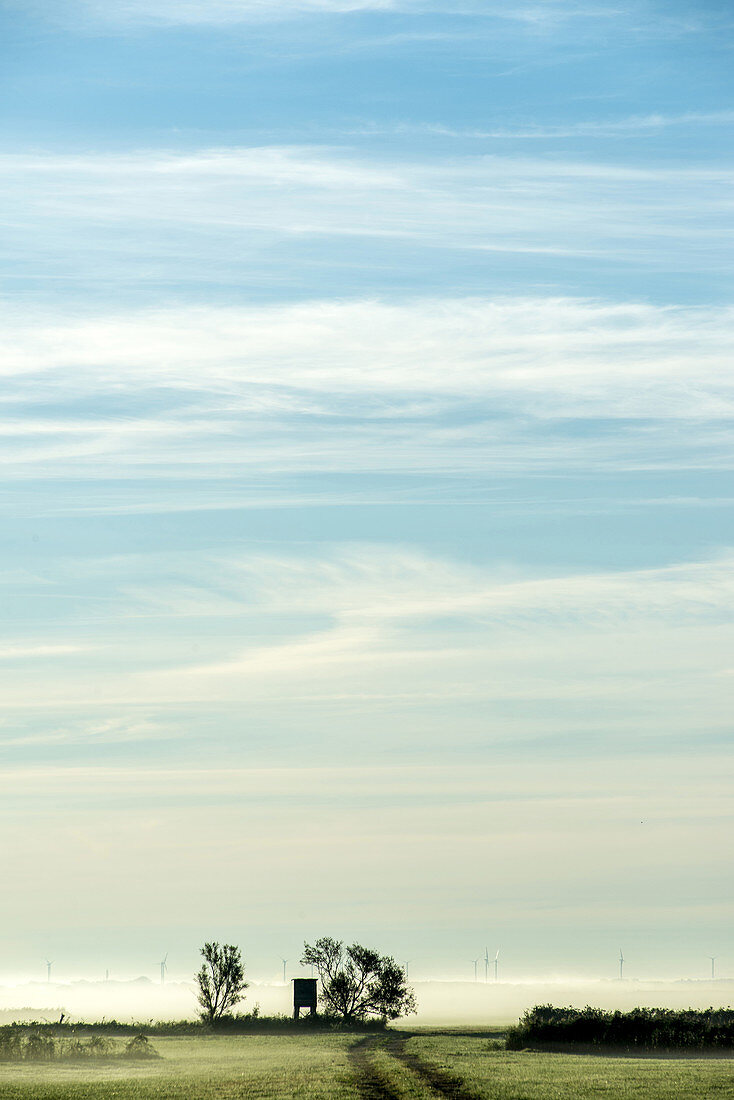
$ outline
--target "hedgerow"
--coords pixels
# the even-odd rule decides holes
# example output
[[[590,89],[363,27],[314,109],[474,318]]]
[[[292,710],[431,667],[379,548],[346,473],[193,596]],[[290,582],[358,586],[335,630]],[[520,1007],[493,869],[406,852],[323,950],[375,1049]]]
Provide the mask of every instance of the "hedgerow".
[[[734,1010],[719,1008],[676,1010],[661,1008],[636,1008],[629,1012],[607,1011],[589,1006],[582,1009],[553,1006],[549,1004],[535,1006],[524,1014],[518,1025],[508,1030],[507,1049],[515,1050],[534,1045],[569,1045],[656,1049],[678,1049],[729,1048],[734,1046]]]

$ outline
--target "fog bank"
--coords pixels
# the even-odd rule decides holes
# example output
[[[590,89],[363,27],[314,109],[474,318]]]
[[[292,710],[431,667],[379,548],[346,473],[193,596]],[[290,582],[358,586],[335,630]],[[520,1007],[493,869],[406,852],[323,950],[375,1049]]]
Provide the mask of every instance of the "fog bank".
[[[403,1023],[427,1026],[468,1026],[512,1024],[527,1009],[540,1002],[583,1007],[588,1004],[601,1008],[626,1010],[638,1006],[675,1008],[725,1006],[734,1004],[734,980],[725,979],[713,981],[654,981],[618,980],[596,981],[564,980],[515,983],[495,982],[418,981],[413,983],[420,1012]],[[74,981],[63,983],[32,982],[0,987],[0,1024],[21,1020],[56,1021],[63,1014],[72,1021],[118,1020],[122,1022],[188,1019],[196,1018],[197,1006],[193,982],[171,981],[162,986],[145,977],[130,981]],[[262,1014],[290,1014],[292,1003],[291,984],[252,981],[241,1009],[250,1012],[257,1004]]]
[[[638,1006],[675,1008],[727,1006],[734,1002],[734,981],[644,981],[640,980],[572,981],[560,980],[516,983],[452,982],[429,981],[413,983],[419,1003],[418,1023],[425,1025],[500,1025],[514,1023],[528,1009],[537,1004],[548,1003],[582,1008],[588,1005],[610,1010],[628,1010]]]

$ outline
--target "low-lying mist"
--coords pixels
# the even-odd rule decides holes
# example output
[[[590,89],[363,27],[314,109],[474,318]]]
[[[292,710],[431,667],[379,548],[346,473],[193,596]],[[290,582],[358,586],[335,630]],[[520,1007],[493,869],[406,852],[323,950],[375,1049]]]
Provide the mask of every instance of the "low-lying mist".
[[[579,1007],[590,1005],[606,1009],[628,1010],[635,1007],[704,1008],[711,1006],[730,1006],[734,1001],[734,980],[699,981],[607,980],[541,980],[518,983],[471,981],[413,981],[420,1012],[403,1023],[421,1026],[466,1026],[499,1025],[514,1023],[525,1010],[540,1002]],[[168,981],[164,986],[145,977],[129,981],[74,981],[54,983],[31,982],[0,986],[0,1024],[19,1020],[56,1021],[63,1014],[72,1021],[117,1020],[121,1022],[194,1019],[198,1010],[193,982]],[[250,1012],[257,1004],[262,1015],[290,1014],[292,1007],[291,983],[252,981],[239,1011]]]

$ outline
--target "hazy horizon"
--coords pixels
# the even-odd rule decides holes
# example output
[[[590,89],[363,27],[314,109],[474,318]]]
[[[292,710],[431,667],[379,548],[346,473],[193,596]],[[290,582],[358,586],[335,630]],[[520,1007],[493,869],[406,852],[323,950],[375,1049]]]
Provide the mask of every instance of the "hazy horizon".
[[[609,979],[605,981],[564,979],[511,982],[411,978],[410,983],[416,993],[418,1013],[397,1021],[395,1026],[458,1025],[491,1025],[512,1023],[536,1003],[627,1010],[637,1007],[696,1008],[731,1007],[734,1002],[734,979],[665,981],[661,980]],[[172,980],[163,985],[148,978],[127,981],[105,980],[58,983],[33,982],[11,987],[0,984],[0,1023],[57,1020],[63,1012],[67,1021],[93,1022],[114,1019],[124,1023],[150,1019],[164,1021],[197,1018],[198,1012],[194,982]],[[252,980],[237,1011],[250,1013],[256,1006],[262,1015],[292,1015],[292,989],[291,982]]]

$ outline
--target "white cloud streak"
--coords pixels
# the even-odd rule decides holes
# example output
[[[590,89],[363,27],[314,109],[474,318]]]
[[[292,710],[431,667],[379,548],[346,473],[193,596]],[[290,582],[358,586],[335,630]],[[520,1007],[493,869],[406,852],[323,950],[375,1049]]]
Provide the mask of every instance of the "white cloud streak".
[[[99,656],[57,676],[32,656],[0,690],[5,722],[0,747],[36,752],[39,744],[64,749],[61,763],[6,763],[0,771],[0,812],[6,829],[26,821],[22,853],[11,846],[1,861],[6,893],[30,928],[43,928],[44,896],[54,896],[67,927],[79,927],[73,897],[89,894],[83,918],[93,927],[134,915],[142,866],[164,869],[146,889],[146,916],[165,924],[182,882],[240,867],[236,887],[221,900],[222,920],[267,920],[297,888],[308,921],[381,921],[387,903],[396,923],[409,926],[442,881],[438,921],[501,919],[508,909],[541,928],[567,926],[571,910],[598,924],[614,913],[689,921],[692,873],[711,922],[726,860],[731,808],[731,756],[722,748],[696,752],[699,738],[728,729],[734,588],[731,556],[655,569],[532,576],[512,568],[471,567],[393,547],[353,546],[345,550],[219,557],[163,553],[147,565],[147,584],[128,580],[145,562],[88,558],[81,567],[88,585],[103,579],[108,604],[101,624],[80,623],[86,645],[95,641]],[[227,730],[227,764],[204,736],[184,763],[179,744],[163,755],[150,744],[192,724],[199,713],[221,716]],[[268,734],[267,767],[251,764],[265,716],[269,732],[290,710],[297,738],[275,767]],[[477,901],[476,866],[492,856],[492,887]],[[42,728],[24,739],[10,728],[11,718],[27,711],[37,724]],[[134,754],[105,761],[100,748],[125,741],[139,744]],[[27,865],[43,857],[51,870],[26,891]],[[627,738],[647,738],[631,760],[617,742],[620,727]],[[187,907],[187,921],[210,919],[209,898]],[[604,750],[587,754],[580,743],[601,729]],[[73,746],[94,746],[94,758],[69,764]],[[86,707],[95,709],[97,721],[64,720]],[[558,755],[558,743],[574,733],[573,753]],[[549,731],[555,736],[552,757],[538,748]]]
[[[649,304],[554,298],[457,299],[428,298],[394,304],[383,301],[320,301],[256,308],[197,307],[138,311],[68,320],[30,312],[26,318],[5,314],[2,371],[10,387],[34,379],[26,395],[32,403],[40,385],[42,401],[66,391],[81,396],[173,386],[184,395],[247,399],[245,406],[254,412],[328,413],[328,403],[342,396],[401,398],[409,403],[409,412],[432,411],[435,398],[544,398],[558,415],[605,413],[611,416],[729,416],[732,383],[729,369],[734,313],[729,307],[657,307]],[[100,429],[99,419],[66,423],[68,432]],[[54,429],[54,421],[36,418],[29,427],[42,436]],[[206,406],[197,404],[199,424],[206,425]],[[378,406],[373,413],[381,418],[390,412]],[[143,435],[149,423],[143,418],[138,427]]]
[[[704,636],[710,629],[712,641],[734,613],[734,571],[729,560],[619,574],[516,580],[506,578],[487,584],[480,571],[456,570],[416,556],[370,553],[325,563],[255,561],[242,564],[242,573],[259,578],[252,589],[273,613],[301,615],[304,626],[311,616],[333,616],[332,626],[268,645],[251,647],[223,662],[186,668],[173,676],[183,692],[225,694],[258,691],[269,681],[283,691],[285,683],[298,684],[298,692],[358,691],[360,681],[379,682],[391,692],[475,692],[478,697],[539,696],[561,698],[604,695],[619,698],[649,692],[663,669],[682,668],[687,661],[693,680],[724,668]],[[617,652],[608,674],[602,671],[603,653],[615,651],[627,631],[656,641],[654,651],[642,658],[639,644],[630,643],[627,655]],[[694,631],[703,650],[695,660],[687,645],[660,641],[663,624]],[[565,639],[562,654],[557,651],[559,630]],[[676,695],[668,683],[663,690]]]
[[[662,308],[640,303],[619,304],[571,299],[421,299],[395,304],[379,301],[308,302],[275,307],[168,309],[54,320],[49,315],[6,315],[2,341],[5,416],[0,415],[0,450],[9,476],[82,479],[186,476],[241,480],[245,471],[363,470],[477,472],[490,467],[514,470],[728,467],[733,460],[726,424],[734,413],[731,370],[732,312],[729,308]],[[588,430],[592,422],[619,424],[615,432]]]
[[[45,746],[49,748],[75,746],[94,747],[145,742],[149,744],[173,738],[174,730],[164,724],[146,719],[114,717],[98,721],[56,725],[44,723],[43,729],[18,733],[0,732],[0,749],[32,749],[37,746]]]
[[[271,700],[323,702],[327,700],[360,700],[366,717],[380,699],[427,714],[439,703],[482,701],[488,723],[483,740],[493,735],[492,708],[510,705],[552,707],[557,717],[581,705],[606,715],[625,711],[639,727],[658,730],[716,728],[726,717],[729,686],[727,646],[734,609],[734,571],[730,558],[639,571],[530,577],[504,570],[461,567],[410,552],[366,547],[322,557],[267,557],[201,560],[195,574],[176,564],[177,582],[121,585],[109,594],[103,633],[95,632],[99,652],[94,666],[84,663],[60,676],[29,661],[2,690],[2,705],[17,708],[103,706],[177,707],[188,704],[251,706]],[[543,735],[544,721],[537,711],[526,715],[525,734]],[[110,574],[109,563],[99,562],[99,576]],[[402,722],[398,710],[383,722]],[[85,573],[93,581],[96,571],[90,562]],[[218,627],[201,633],[204,622]]]
[[[0,643],[0,661],[12,661],[30,658],[62,657],[80,653],[86,648],[80,645],[37,643],[33,644],[23,643],[10,644],[6,643]]]
[[[377,125],[352,131],[356,134],[371,135],[386,133],[422,134],[466,140],[504,139],[513,140],[553,140],[561,138],[595,138],[634,136],[646,137],[655,132],[677,127],[698,127],[702,126],[729,127],[734,124],[734,110],[719,110],[703,112],[690,111],[675,115],[653,113],[616,118],[601,118],[572,121],[556,125],[545,125],[483,128],[457,128],[436,123],[411,124],[407,123],[398,124],[388,129]]]
[[[113,25],[174,26],[178,25],[223,27],[250,22],[281,22],[293,18],[323,15],[337,16],[365,12],[423,15],[446,14],[455,18],[470,15],[517,23],[533,28],[549,28],[575,19],[608,20],[619,15],[618,9],[603,3],[592,5],[565,0],[518,4],[509,8],[505,5],[487,0],[463,0],[453,3],[449,0],[75,0],[65,8],[66,18]],[[60,15],[58,0],[45,0],[41,9],[59,19]]]
[[[344,264],[344,242],[350,242],[355,266],[369,270],[374,250],[387,242],[425,261],[424,249],[565,257],[569,262],[624,263],[647,269],[720,269],[729,261],[721,242],[731,225],[730,172],[722,167],[630,167],[572,161],[491,156],[447,157],[430,161],[372,160],[339,150],[271,147],[205,150],[183,154],[154,152],[76,156],[6,155],[0,158],[0,193],[10,224],[6,270],[26,278],[92,280],[95,287],[107,280],[174,281],[182,287],[205,279],[220,282],[241,281],[250,272],[259,282],[292,279],[293,264],[306,263],[311,271],[317,246],[320,262]],[[273,241],[280,242],[273,260]]]

